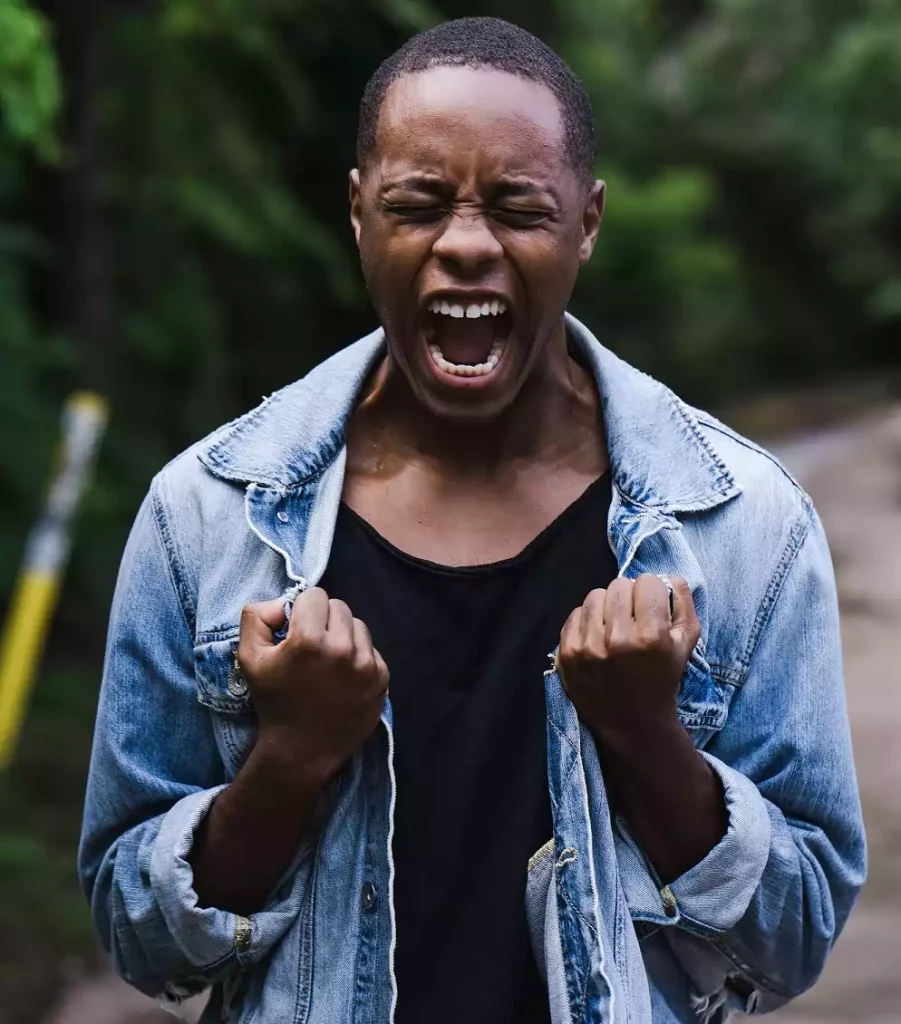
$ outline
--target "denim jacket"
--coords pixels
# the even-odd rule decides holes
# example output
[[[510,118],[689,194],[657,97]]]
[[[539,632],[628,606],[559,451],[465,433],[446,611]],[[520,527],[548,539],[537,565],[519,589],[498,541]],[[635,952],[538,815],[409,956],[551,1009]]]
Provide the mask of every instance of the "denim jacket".
[[[680,720],[722,783],[728,815],[726,835],[701,862],[664,888],[623,820],[611,815],[597,752],[552,668],[545,673],[548,771],[554,838],[523,867],[525,905],[535,955],[548,984],[553,1024],[721,1022],[734,1010],[767,1012],[814,983],[863,883],[865,846],[844,698],[836,591],[826,539],[810,500],[774,458],[604,349],[585,327],[569,316],[567,330],[594,372],[602,403],[612,470],[612,504],[605,528],[622,576],[663,573],[688,579],[703,629],[677,695]],[[148,994],[176,1000],[213,986],[204,1020],[251,1024],[388,1024],[395,1016],[392,823],[395,789],[391,706],[387,702],[380,727],[320,799],[316,823],[264,907],[249,918],[197,905],[190,862],[193,837],[216,795],[237,774],[256,736],[252,698],[235,662],[241,610],[245,604],[284,595],[286,605],[321,578],[329,557],[345,470],[345,426],[368,373],[384,353],[384,335],[377,330],[180,455],[154,479],[126,546],[113,603],[79,859],[80,874],[100,936],[122,977]]]

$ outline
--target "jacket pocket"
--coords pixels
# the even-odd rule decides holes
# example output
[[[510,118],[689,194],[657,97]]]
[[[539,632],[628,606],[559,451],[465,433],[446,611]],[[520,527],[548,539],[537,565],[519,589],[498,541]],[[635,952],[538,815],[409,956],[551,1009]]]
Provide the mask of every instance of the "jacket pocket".
[[[239,632],[237,627],[232,631],[217,635],[217,639],[195,645],[194,652],[198,702],[210,710],[217,745],[228,779],[233,778],[243,765],[257,738],[257,721],[247,683],[241,674],[236,659]]]
[[[723,728],[726,722],[734,687],[715,678],[712,674],[708,663],[699,652],[695,649],[685,670],[677,699],[677,710],[683,726],[690,732],[698,747],[707,742],[713,734]]]

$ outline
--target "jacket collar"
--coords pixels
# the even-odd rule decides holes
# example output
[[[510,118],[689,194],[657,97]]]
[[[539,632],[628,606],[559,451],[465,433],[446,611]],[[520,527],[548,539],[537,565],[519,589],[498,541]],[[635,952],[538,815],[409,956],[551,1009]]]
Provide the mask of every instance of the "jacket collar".
[[[635,504],[667,513],[701,511],[714,507],[741,493],[731,473],[702,430],[693,411],[663,385],[630,366],[600,344],[585,326],[567,313],[568,333],[595,374],[601,398],[614,483],[623,496]],[[259,407],[218,431],[200,448],[199,459],[216,477],[282,489],[299,486],[319,475],[338,456],[344,445],[346,423],[368,374],[384,353],[384,335],[381,328],[316,367],[307,376],[270,396]]]

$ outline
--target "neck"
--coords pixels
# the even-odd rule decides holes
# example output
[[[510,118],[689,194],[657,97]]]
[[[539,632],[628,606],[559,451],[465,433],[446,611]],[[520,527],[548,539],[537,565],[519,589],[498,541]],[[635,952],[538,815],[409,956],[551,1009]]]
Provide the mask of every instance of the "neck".
[[[353,449],[355,440],[366,437],[359,449],[375,471],[384,471],[396,458],[438,468],[442,474],[470,478],[496,477],[509,467],[526,463],[577,463],[596,456],[601,420],[597,390],[592,376],[570,357],[567,349],[565,327],[561,321],[513,403],[501,414],[485,422],[468,423],[435,416],[416,398],[402,374],[388,358],[379,368],[351,422],[348,441]]]

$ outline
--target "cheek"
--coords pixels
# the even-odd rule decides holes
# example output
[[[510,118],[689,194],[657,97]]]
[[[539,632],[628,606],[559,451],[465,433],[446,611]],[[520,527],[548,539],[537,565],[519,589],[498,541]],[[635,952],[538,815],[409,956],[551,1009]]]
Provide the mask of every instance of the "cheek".
[[[535,233],[531,236],[507,239],[505,246],[509,259],[517,268],[533,297],[535,311],[547,305],[558,306],[561,300],[565,303],[572,288],[579,268],[578,243],[568,234]]]
[[[427,231],[373,231],[362,233],[360,245],[361,259],[364,275],[370,292],[380,305],[390,305],[400,299],[408,299],[410,289],[432,249],[433,239]]]

